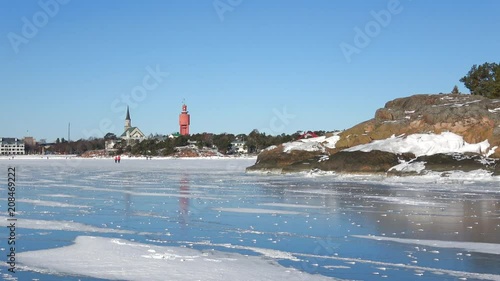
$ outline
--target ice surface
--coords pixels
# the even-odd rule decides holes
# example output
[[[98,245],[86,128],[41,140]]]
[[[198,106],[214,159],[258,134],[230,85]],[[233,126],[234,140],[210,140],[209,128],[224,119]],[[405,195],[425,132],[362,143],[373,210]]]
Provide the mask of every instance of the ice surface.
[[[29,159],[0,160],[0,170],[7,170],[7,165],[14,165],[19,176],[16,208],[19,266],[23,265],[16,274],[18,280],[45,280],[66,281],[87,280],[92,277],[116,280],[224,280],[321,280],[329,277],[362,280],[374,280],[385,276],[389,280],[456,280],[462,278],[478,280],[500,280],[499,255],[456,255],[456,250],[429,249],[440,253],[409,253],[417,244],[407,247],[397,243],[355,238],[351,235],[391,237],[423,238],[436,241],[449,240],[500,243],[498,209],[500,202],[500,177],[487,177],[485,172],[435,174],[413,177],[359,176],[328,174],[313,177],[309,174],[276,175],[246,174],[244,168],[253,164],[256,159],[160,159],[154,160],[124,159],[120,165],[109,159],[28,160]],[[8,226],[5,214],[0,219],[0,226]],[[102,238],[76,238],[83,235],[106,236]],[[4,256],[9,253],[4,246],[0,252]],[[7,210],[5,200],[0,202],[0,207]]]
[[[19,253],[18,260],[29,270],[45,272],[52,272],[116,280],[184,280],[188,281],[197,280],[252,280],[302,280],[336,280],[327,277],[299,272],[295,269],[284,267],[271,260],[257,256],[247,256],[236,253],[227,253],[216,251],[202,251],[186,248],[161,246],[132,242],[120,239],[85,236],[78,236],[73,245],[59,248]]]
[[[440,248],[454,248],[461,249],[472,252],[500,255],[500,244],[486,243],[465,242],[453,241],[426,240],[410,239],[388,237],[378,236],[353,235],[353,237],[376,240],[381,241],[388,241],[407,244],[412,244]]]
[[[276,207],[293,208],[297,208],[314,209],[320,209],[325,207],[323,206],[304,205],[299,204],[295,204],[277,203],[263,203],[258,205],[263,206],[269,206]]]
[[[136,232],[132,231],[108,228],[97,227],[80,223],[69,221],[45,220],[38,220],[32,219],[18,218],[16,223],[17,227],[30,229],[49,230],[76,231],[83,232],[105,233],[128,234],[132,234]],[[2,226],[8,226],[9,222],[7,221],[8,217],[0,216],[0,221]]]
[[[411,198],[399,196],[395,197],[381,196],[366,196],[363,198],[370,199],[375,199],[384,202],[388,202],[396,204],[410,205],[415,206],[423,206],[440,207],[444,207],[447,205],[434,202],[420,200],[415,198]]]
[[[54,201],[37,200],[27,199],[18,199],[17,202],[27,203],[39,206],[57,207],[68,208],[90,208],[90,206],[65,203]],[[58,197],[56,196],[55,196],[53,197]]]
[[[220,207],[222,208],[214,208],[215,211],[228,212],[243,213],[264,214],[276,214],[291,215],[295,215],[304,214],[304,213],[293,211],[276,210],[270,209],[247,208],[226,208]]]

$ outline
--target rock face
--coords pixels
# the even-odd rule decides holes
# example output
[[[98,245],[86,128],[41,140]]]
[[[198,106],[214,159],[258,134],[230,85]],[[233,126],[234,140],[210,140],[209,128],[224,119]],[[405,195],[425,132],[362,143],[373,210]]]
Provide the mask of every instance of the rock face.
[[[416,158],[410,154],[403,154],[397,155],[393,153],[374,150],[369,152],[355,151],[343,151],[349,148],[379,140],[387,139],[394,135],[431,134],[440,134],[444,132],[450,132],[462,137],[467,144],[476,144],[486,140],[490,143],[488,156],[494,158],[500,158],[500,100],[493,100],[479,96],[465,95],[440,94],[438,95],[417,95],[409,97],[396,99],[387,103],[385,107],[377,110],[373,119],[361,123],[338,134],[332,144],[332,137],[326,139],[321,149],[299,150],[290,151],[283,148],[291,146],[286,144],[264,151],[259,155],[256,164],[247,170],[278,170],[284,172],[308,171],[312,169],[341,172],[356,173],[375,173],[386,172],[403,161],[425,163],[423,171],[444,171],[456,169],[467,171],[478,169],[486,169],[496,174],[500,173],[500,165],[498,160],[485,160],[486,151],[481,151],[482,155],[469,155],[465,158],[450,154],[427,155]],[[395,174],[405,173],[390,171]]]
[[[273,149],[265,151],[259,154],[255,165],[252,166],[246,169],[252,172],[252,170],[269,171],[280,171],[284,168],[307,159],[317,159],[323,153],[320,151],[311,151],[295,150],[288,152],[283,152],[283,146],[281,145]]]
[[[412,161],[416,162],[420,162],[425,163],[425,169],[431,171],[443,172],[451,170],[471,171],[481,169],[489,170],[493,172],[495,171],[496,163],[497,161],[493,160],[487,161],[483,158],[478,155],[445,154],[434,154],[436,155],[425,156],[421,156]]]
[[[375,151],[365,152],[360,151],[348,152],[342,151],[327,157],[315,157],[297,162],[282,168],[283,173],[297,172],[316,169],[324,171],[335,171],[341,173],[368,173],[372,174],[379,173],[385,173],[392,167],[399,164],[402,161],[407,161],[414,157],[414,155],[398,155],[388,152],[373,150]]]
[[[387,103],[385,107],[377,110],[374,118],[353,127],[341,133],[340,138],[336,145],[337,151],[354,146],[367,143],[371,141],[385,139],[393,135],[424,133],[439,133],[448,131],[462,136],[467,143],[478,143],[487,139],[492,147],[498,147],[492,157],[500,158],[500,100],[493,100],[480,96],[447,94],[449,95],[417,95],[409,97],[396,99]]]

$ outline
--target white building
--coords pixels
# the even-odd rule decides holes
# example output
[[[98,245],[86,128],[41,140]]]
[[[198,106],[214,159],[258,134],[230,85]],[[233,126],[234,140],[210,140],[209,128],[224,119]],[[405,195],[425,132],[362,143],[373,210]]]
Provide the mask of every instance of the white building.
[[[131,120],[128,106],[127,108],[127,112],[125,122],[124,132],[120,137],[121,139],[125,141],[127,145],[132,145],[132,144],[140,142],[146,139],[146,135],[142,133],[138,127],[132,127],[131,124]]]
[[[25,145],[23,141],[19,139],[15,138],[0,138],[0,155],[24,155],[25,153]]]
[[[237,140],[231,143],[231,150],[233,153],[240,154],[244,154],[248,153],[248,150],[246,146],[246,142]]]
[[[112,153],[117,151],[119,149],[115,148],[115,145],[121,143],[121,140],[106,140],[105,143],[105,149],[107,153]]]

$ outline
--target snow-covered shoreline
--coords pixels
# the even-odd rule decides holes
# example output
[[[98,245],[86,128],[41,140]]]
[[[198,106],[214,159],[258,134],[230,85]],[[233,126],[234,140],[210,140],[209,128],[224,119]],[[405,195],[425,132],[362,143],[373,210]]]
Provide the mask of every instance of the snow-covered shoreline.
[[[371,152],[369,151],[377,150],[400,154],[403,153],[412,153],[417,156],[427,155],[431,155],[439,153],[477,153],[486,156],[490,156],[497,147],[492,147],[487,140],[474,144],[467,143],[462,136],[449,132],[443,132],[440,134],[417,134],[394,136],[394,135],[389,138],[381,140],[376,140],[369,143],[355,146],[344,150],[349,152],[356,151]],[[336,143],[339,139],[339,135],[337,135],[327,138],[325,136],[307,139],[303,139],[283,144],[283,151],[288,153],[294,150],[315,151],[325,152],[327,148],[333,149],[336,148]],[[271,146],[268,150],[277,148]]]
[[[76,155],[16,155],[14,156],[0,156],[0,161],[5,160],[113,160],[113,156],[105,157],[80,157]],[[239,157],[230,156],[222,157],[218,156],[202,157],[156,157],[147,158],[144,156],[134,156],[130,157],[126,156],[122,156],[122,160],[162,160],[183,159],[188,160],[219,159],[223,160],[242,159],[256,159],[258,156],[237,156]]]

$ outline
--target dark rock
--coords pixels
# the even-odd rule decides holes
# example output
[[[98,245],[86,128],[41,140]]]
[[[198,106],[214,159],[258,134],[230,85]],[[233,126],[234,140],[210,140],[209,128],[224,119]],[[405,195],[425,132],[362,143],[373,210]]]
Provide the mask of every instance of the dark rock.
[[[316,169],[324,171],[332,171],[340,173],[385,173],[392,167],[399,164],[401,159],[407,161],[415,157],[412,154],[398,155],[392,153],[375,150],[370,152],[355,151],[351,152],[341,151],[324,159],[317,157],[306,159],[282,168],[283,173],[307,171]]]
[[[247,171],[279,171],[283,168],[293,164],[304,160],[313,158],[317,156],[321,155],[322,152],[318,151],[312,151],[314,152],[307,151],[293,150],[289,152],[283,152],[283,146],[279,146],[274,149],[270,150],[266,150],[262,152],[258,155],[256,163],[252,166],[247,168]]]
[[[399,159],[403,158],[402,157],[389,152],[374,150],[375,151],[367,152],[358,151],[348,152],[342,151],[330,156],[329,160],[321,162],[320,169],[326,171],[333,171],[347,173],[385,173],[392,167],[400,163]]]
[[[444,172],[449,171],[462,171],[467,172],[475,170],[482,169],[489,171],[494,172],[497,161],[493,159],[487,159],[480,155],[476,154],[460,154],[457,153],[453,154],[436,154],[428,156],[420,156],[413,161],[421,162],[425,162],[425,170],[428,171]]]
[[[493,173],[492,175],[496,176],[500,176],[500,161],[496,161],[494,171],[493,169]]]

